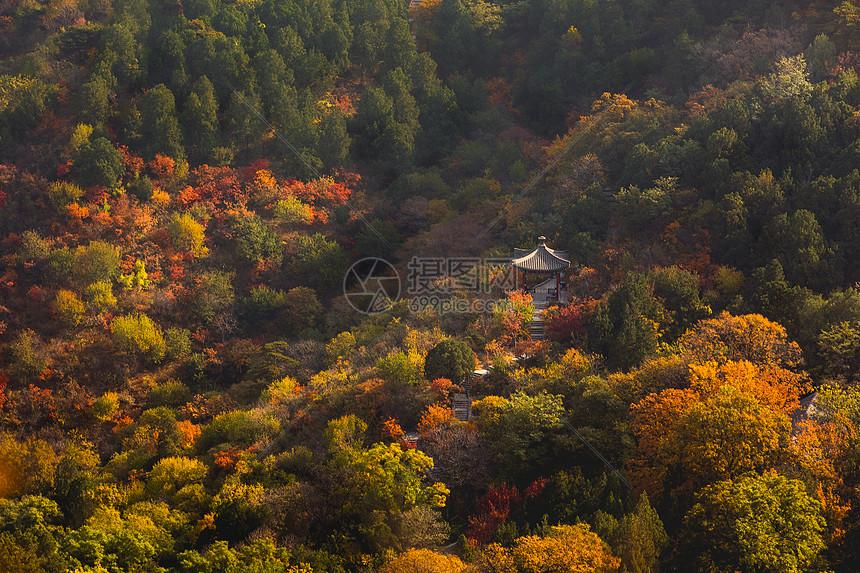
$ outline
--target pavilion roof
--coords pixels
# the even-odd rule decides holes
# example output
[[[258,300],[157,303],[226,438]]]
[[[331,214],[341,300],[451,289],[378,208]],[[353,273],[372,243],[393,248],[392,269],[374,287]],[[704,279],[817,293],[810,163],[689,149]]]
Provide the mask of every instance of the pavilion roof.
[[[555,250],[546,246],[544,237],[538,237],[539,245],[535,248],[531,250],[523,249],[514,249],[514,257],[511,262],[514,267],[524,271],[541,272],[552,272],[564,270],[570,267],[570,257],[568,251]]]

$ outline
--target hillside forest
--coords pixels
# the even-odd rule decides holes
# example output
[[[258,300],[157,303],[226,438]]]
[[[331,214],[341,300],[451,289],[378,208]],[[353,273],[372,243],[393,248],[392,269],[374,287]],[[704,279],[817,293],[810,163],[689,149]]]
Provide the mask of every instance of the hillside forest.
[[[11,573],[280,573],[855,572],[860,564],[860,5],[856,0],[154,0],[9,0],[0,4],[0,571]],[[569,299],[541,310],[529,293],[499,286],[515,248],[534,248],[540,235],[573,262],[562,278]],[[368,257],[391,263],[402,285],[378,313],[355,307],[348,268]],[[460,305],[455,313],[417,301],[409,283],[416,261],[474,261],[465,276],[438,276],[432,287]],[[542,318],[543,336],[531,337],[534,314]],[[464,417],[453,405],[468,394]]]

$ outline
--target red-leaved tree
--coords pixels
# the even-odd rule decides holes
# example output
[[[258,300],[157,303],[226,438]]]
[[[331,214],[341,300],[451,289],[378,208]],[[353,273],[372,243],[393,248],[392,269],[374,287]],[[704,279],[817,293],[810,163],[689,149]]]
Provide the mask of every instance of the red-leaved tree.
[[[465,535],[473,545],[486,545],[491,539],[498,526],[504,523],[512,510],[517,508],[522,501],[522,495],[516,487],[503,483],[498,486],[494,486],[477,502],[475,512],[469,519]]]

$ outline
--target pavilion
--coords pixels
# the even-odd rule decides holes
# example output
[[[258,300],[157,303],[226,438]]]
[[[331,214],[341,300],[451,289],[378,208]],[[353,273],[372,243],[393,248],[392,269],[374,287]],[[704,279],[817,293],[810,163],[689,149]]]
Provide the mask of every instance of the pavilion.
[[[552,286],[552,276],[534,287],[534,294],[545,294],[545,301],[563,301],[561,279],[561,274],[571,266],[569,253],[567,251],[555,250],[546,246],[546,239],[543,235],[538,240],[538,246],[531,250],[514,248],[514,257],[511,262],[512,266],[522,274],[522,290],[528,290],[526,280],[527,274],[544,275],[554,275],[555,281],[554,290]]]

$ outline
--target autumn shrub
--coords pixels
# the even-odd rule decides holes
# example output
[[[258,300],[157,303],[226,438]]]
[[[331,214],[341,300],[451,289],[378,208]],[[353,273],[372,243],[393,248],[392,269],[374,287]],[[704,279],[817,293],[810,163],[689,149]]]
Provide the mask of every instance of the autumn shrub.
[[[171,157],[155,154],[155,157],[147,163],[147,168],[152,175],[157,179],[169,178],[173,175],[176,164],[175,160]]]
[[[468,566],[456,556],[445,555],[426,549],[411,549],[398,555],[381,569],[379,573],[464,573]]]
[[[85,314],[85,308],[83,303],[74,292],[63,289],[58,291],[54,300],[51,305],[52,311],[59,321],[67,327],[72,328],[77,327],[81,322]]]
[[[428,433],[443,425],[448,425],[456,421],[453,411],[449,405],[443,403],[431,404],[422,415],[418,425],[418,431],[422,434]]]
[[[48,199],[58,212],[65,213],[65,207],[74,203],[78,203],[83,196],[83,190],[78,186],[72,183],[60,181],[57,181],[50,184],[48,191]]]
[[[294,197],[289,197],[276,203],[273,208],[273,214],[277,222],[288,227],[307,225],[313,223],[313,212],[310,206],[306,204]]]
[[[87,305],[94,313],[99,314],[115,310],[117,304],[117,300],[113,293],[113,288],[110,281],[101,281],[91,284],[84,289],[84,296]]]
[[[40,337],[31,330],[25,330],[19,334],[9,347],[9,354],[11,358],[11,365],[12,373],[22,381],[34,381],[48,369],[49,361],[48,351]]]
[[[195,257],[202,257],[208,255],[209,249],[204,245],[205,233],[205,229],[203,225],[196,221],[192,215],[188,213],[173,213],[167,227],[169,233],[174,247],[177,251],[186,252]]]
[[[149,395],[150,401],[156,406],[176,407],[186,403],[190,400],[191,396],[190,390],[184,383],[171,379],[163,383],[152,388]]]
[[[92,125],[81,123],[76,126],[70,138],[69,143],[64,152],[64,157],[73,157],[82,145],[89,142],[91,136],[94,130]]]
[[[404,431],[395,418],[389,418],[383,422],[381,428],[381,436],[385,439],[395,441],[400,440],[404,435]]]
[[[91,409],[91,413],[100,421],[106,421],[111,419],[118,410],[119,400],[117,393],[113,392],[107,392],[99,398],[95,400]]]
[[[129,354],[143,358],[152,363],[159,363],[164,357],[166,353],[166,343],[160,327],[145,314],[131,314],[116,318],[111,326],[113,340],[120,349]]]
[[[377,370],[379,377],[385,380],[405,385],[412,384],[416,384],[421,380],[423,367],[423,362],[420,356],[413,352],[408,353],[398,350],[378,360],[377,365]]]
[[[43,238],[35,231],[28,230],[21,234],[21,243],[18,252],[19,259],[23,262],[41,262],[49,257],[51,250],[49,241]]]
[[[175,360],[187,358],[191,353],[192,347],[191,334],[188,329],[176,327],[168,327],[164,333],[164,337],[166,348],[166,356],[170,361]]]
[[[4,432],[0,432],[0,498],[16,497],[27,494],[35,494],[48,491],[53,485],[57,457],[54,451],[46,441],[29,437],[21,441]]]
[[[202,433],[197,442],[197,449],[202,453],[208,452],[211,448],[223,444],[249,446],[259,440],[276,435],[279,428],[279,422],[272,416],[252,411],[235,410],[218,415],[202,429]]]
[[[534,314],[533,296],[516,291],[509,294],[507,301],[494,307],[493,316],[494,329],[498,332],[500,339],[505,342],[516,342],[528,336],[528,330]]]
[[[178,424],[174,410],[161,406],[143,411],[137,420],[121,428],[122,447],[120,452],[110,460],[105,469],[117,477],[125,477],[133,470],[151,466],[155,460],[166,457],[179,455],[186,439]]]
[[[238,408],[238,404],[228,396],[224,395],[205,396],[201,394],[197,394],[178,410],[181,417],[188,419],[195,423],[202,424],[207,423],[220,414],[234,410]]]
[[[151,281],[149,280],[144,261],[136,259],[133,271],[128,274],[120,274],[117,278],[117,282],[126,290],[147,290],[151,285]]]
[[[284,405],[294,401],[297,396],[296,393],[299,387],[297,381],[291,377],[285,377],[272,383],[261,393],[261,402],[268,403],[274,405]]]
[[[797,343],[788,339],[785,328],[781,325],[757,314],[734,316],[724,311],[716,318],[701,321],[692,328],[681,338],[680,343],[693,359],[698,361],[717,360],[747,360],[758,365],[768,365],[790,369],[797,367],[801,361],[801,350]]]
[[[431,383],[430,390],[434,395],[438,401],[448,403],[450,394],[460,386],[455,387],[451,380],[444,378],[436,378]]]
[[[489,542],[497,528],[506,521],[511,511],[519,507],[522,501],[522,495],[516,486],[509,486],[506,482],[499,485],[491,487],[487,493],[477,501],[474,513],[468,518],[468,524],[465,534],[472,544],[484,546]]]
[[[202,482],[207,475],[208,469],[205,464],[196,459],[184,457],[168,457],[158,461],[149,473],[149,480],[146,487],[153,495],[170,499],[176,495],[183,488],[189,485]]]
[[[545,537],[533,536],[518,537],[511,552],[519,572],[526,573],[577,573],[581,571],[588,571],[596,573],[609,573],[617,570],[620,560],[612,555],[607,545],[585,524],[553,526]]]
[[[597,305],[597,301],[590,299],[577,299],[573,300],[565,306],[550,308],[543,312],[543,317],[546,337],[550,340],[561,342],[583,342],[588,328],[588,322]]]

